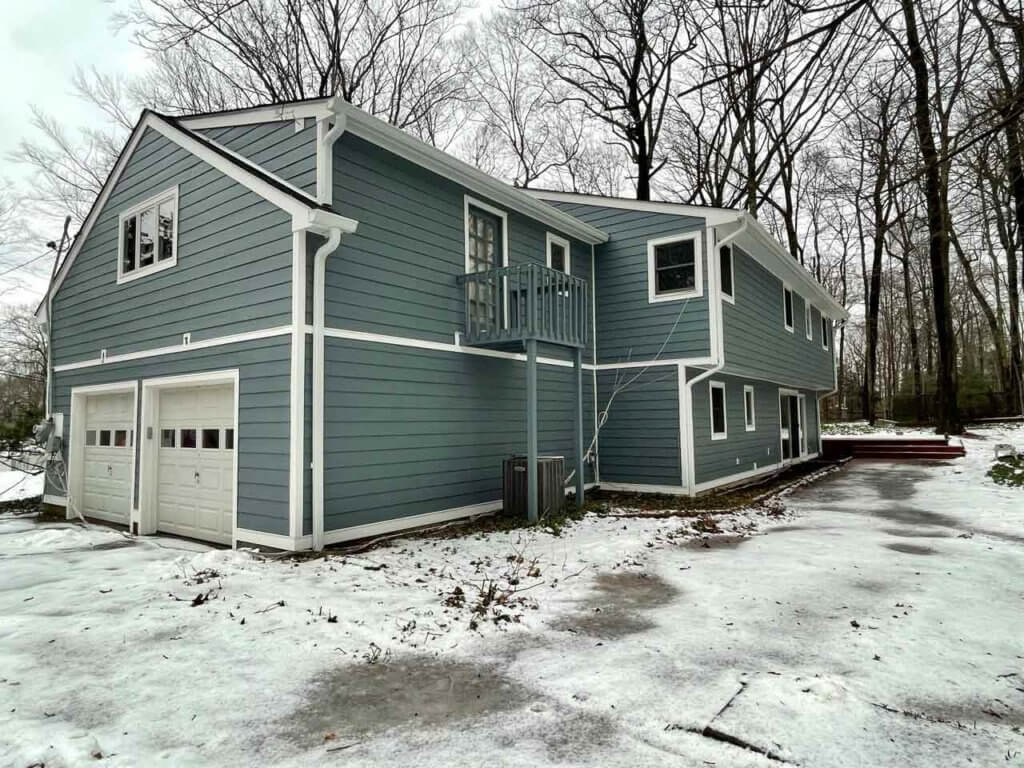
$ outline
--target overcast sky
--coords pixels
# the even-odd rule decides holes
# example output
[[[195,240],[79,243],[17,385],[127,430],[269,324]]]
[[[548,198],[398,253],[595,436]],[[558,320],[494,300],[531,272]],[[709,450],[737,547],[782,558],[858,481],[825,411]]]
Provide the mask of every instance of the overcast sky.
[[[10,161],[9,155],[23,138],[31,136],[30,107],[32,103],[58,117],[70,130],[98,119],[93,111],[71,94],[70,81],[76,67],[90,68],[95,66],[105,73],[129,74],[143,66],[144,59],[125,31],[114,33],[109,20],[124,0],[0,0],[0,72],[4,73],[4,98],[0,100],[0,177],[16,182],[28,182],[26,168]],[[45,279],[33,276],[31,269],[22,269],[0,278],[0,304],[29,303],[39,300],[45,287]],[[45,243],[30,243],[15,257],[11,253],[5,262],[19,263],[45,250]],[[39,272],[46,272],[41,262]]]

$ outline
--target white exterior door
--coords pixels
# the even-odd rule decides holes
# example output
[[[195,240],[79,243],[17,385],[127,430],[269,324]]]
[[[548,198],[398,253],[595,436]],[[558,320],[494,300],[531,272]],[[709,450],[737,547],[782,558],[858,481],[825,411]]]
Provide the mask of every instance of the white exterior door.
[[[127,525],[130,518],[134,446],[134,397],[132,393],[90,395],[85,400],[85,429],[83,459],[81,508],[85,516]]]
[[[235,412],[233,386],[206,386],[164,390],[159,393],[157,443],[157,530],[218,543],[231,544],[233,531],[233,476],[235,441]]]

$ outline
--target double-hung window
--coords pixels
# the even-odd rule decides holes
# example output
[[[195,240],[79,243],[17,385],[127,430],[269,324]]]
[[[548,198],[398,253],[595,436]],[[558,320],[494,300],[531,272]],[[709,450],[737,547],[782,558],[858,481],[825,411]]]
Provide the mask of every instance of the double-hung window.
[[[124,282],[174,266],[177,255],[176,248],[178,213],[178,188],[174,187],[119,214],[119,238],[117,283]]]
[[[650,303],[683,299],[702,295],[702,240],[700,231],[670,236],[648,241],[648,283]]]
[[[789,288],[784,286],[783,292],[784,325],[786,330],[792,333],[794,330],[794,318],[793,293]]]
[[[805,335],[807,340],[813,340],[812,313],[812,308],[810,302],[805,300],[804,303],[805,313]]]
[[[709,386],[710,392],[711,440],[718,440],[727,439],[726,395],[725,383],[712,381]]]
[[[570,255],[570,245],[567,239],[558,236],[551,233],[547,233],[546,240],[546,261],[547,267],[567,274],[571,274]]]

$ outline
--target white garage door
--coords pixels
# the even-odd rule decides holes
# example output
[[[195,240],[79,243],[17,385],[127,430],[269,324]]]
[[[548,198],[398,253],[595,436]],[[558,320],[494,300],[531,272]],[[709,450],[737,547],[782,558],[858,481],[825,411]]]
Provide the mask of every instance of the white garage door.
[[[131,505],[132,473],[132,459],[134,451],[133,406],[133,394],[129,393],[89,396],[86,400],[84,454],[82,491],[82,507],[85,516],[128,525]]]
[[[162,390],[159,395],[158,448],[157,529],[169,533],[226,544],[232,543],[233,519],[233,460],[235,444],[234,403],[233,386]]]

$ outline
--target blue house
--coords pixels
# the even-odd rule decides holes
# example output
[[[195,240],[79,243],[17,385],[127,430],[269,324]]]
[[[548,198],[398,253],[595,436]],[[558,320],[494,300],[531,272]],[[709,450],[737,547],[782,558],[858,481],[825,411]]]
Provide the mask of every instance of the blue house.
[[[818,455],[819,402],[835,388],[832,327],[847,316],[842,308],[750,215],[733,210],[515,189],[339,100],[321,99],[181,118],[143,113],[38,311],[52,338],[47,407],[65,442],[67,490],[49,482],[44,500],[146,534],[161,531],[214,542],[299,550],[467,516],[501,507],[502,460],[513,454],[562,456],[579,494],[592,487],[692,495],[745,480]]]

